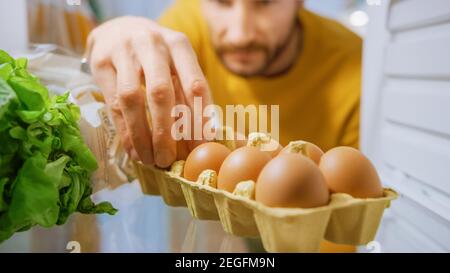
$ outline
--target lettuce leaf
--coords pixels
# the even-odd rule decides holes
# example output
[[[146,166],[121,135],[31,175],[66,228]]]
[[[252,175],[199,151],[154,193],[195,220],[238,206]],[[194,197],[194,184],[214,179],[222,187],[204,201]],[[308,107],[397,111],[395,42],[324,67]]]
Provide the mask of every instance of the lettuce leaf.
[[[118,211],[107,201],[95,205],[91,199],[92,189],[90,182],[91,175],[97,168],[97,162],[93,154],[83,140],[78,125],[80,117],[80,109],[75,105],[68,102],[69,93],[59,96],[50,97],[47,88],[40,83],[38,79],[27,71],[27,59],[21,59],[15,60],[5,52],[0,49],[0,213],[0,243],[10,237],[16,232],[25,231],[36,225],[47,227],[64,224],[71,215],[76,212],[85,213],[107,213],[113,215]]]

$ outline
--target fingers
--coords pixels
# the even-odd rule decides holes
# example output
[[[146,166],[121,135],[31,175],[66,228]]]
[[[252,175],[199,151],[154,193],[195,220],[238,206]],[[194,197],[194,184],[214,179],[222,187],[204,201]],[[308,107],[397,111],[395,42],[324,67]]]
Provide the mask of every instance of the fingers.
[[[152,127],[152,137],[155,163],[160,167],[168,167],[176,158],[176,143],[171,134],[171,130],[174,120],[171,116],[171,111],[175,104],[175,98],[171,76],[170,67],[170,62],[169,53],[162,39],[159,35],[153,35],[149,36],[143,36],[135,41],[134,46],[137,56],[141,63],[144,71],[147,94],[148,107],[150,111]]]
[[[129,52],[129,50],[124,49],[118,51],[116,55],[114,55],[113,61],[117,74],[117,83],[116,87],[117,93],[117,97],[122,115],[128,135],[133,147],[139,158],[144,164],[154,164],[151,132],[149,124],[146,118],[145,95],[144,91],[141,86],[140,72],[139,65],[134,61],[134,57]]]
[[[191,45],[187,37],[183,34],[168,30],[166,30],[163,34],[168,41],[170,53],[184,92],[188,104],[193,104],[194,97],[202,97],[204,105],[208,105],[212,103],[212,99],[210,93],[208,84],[199,64],[196,54]]]
[[[212,101],[208,85],[199,65],[196,55],[189,42],[184,35],[148,23],[148,20],[140,20],[133,18],[125,18],[107,24],[89,36],[85,56],[91,59],[91,69],[98,84],[104,93],[106,102],[111,109],[115,124],[123,144],[133,159],[140,160],[146,164],[155,164],[161,167],[167,167],[178,157],[184,157],[188,151],[196,146],[198,142],[185,142],[177,143],[171,133],[171,128],[174,123],[174,118],[170,115],[175,104],[186,104],[193,110],[210,105]],[[192,124],[201,123],[205,124],[206,120],[200,110],[198,114],[194,112]],[[192,137],[203,140],[203,133],[202,126],[191,126],[197,128],[199,132],[193,132]],[[179,78],[179,84],[175,93],[171,72]],[[143,81],[146,86],[146,92],[140,89]],[[133,32],[121,31],[129,29],[137,29]],[[143,73],[145,79],[140,79]]]
[[[94,43],[94,31],[95,30],[91,31],[87,39],[86,44],[85,51],[83,55],[83,59],[84,58],[88,59],[90,57]]]
[[[164,33],[166,41],[168,40],[169,47],[174,66],[181,83],[181,85],[185,95],[187,105],[192,109],[196,109],[194,106],[195,98],[201,98],[201,105],[197,105],[197,109],[201,106],[203,110],[208,105],[212,104],[211,94],[205,77],[198,62],[196,54],[185,35],[168,30]],[[197,124],[201,123],[204,124],[208,121],[203,117],[202,113],[194,113],[193,118],[194,116],[193,124]],[[198,132],[194,132],[195,139],[199,138],[203,139],[203,131]],[[195,142],[195,146],[204,141],[200,140]]]
[[[101,66],[93,66],[94,70],[94,79],[96,83],[105,95],[105,100],[107,105],[110,109],[111,115],[113,119],[116,129],[117,133],[120,137],[121,142],[124,147],[124,149],[130,156],[134,160],[139,160],[138,154],[134,151],[131,140],[127,131],[126,125],[119,105],[115,95],[116,89],[116,74],[114,69],[111,64],[105,63]]]
[[[172,76],[172,80],[174,88],[175,97],[175,101],[176,105],[186,105],[184,94],[180,83],[177,77],[178,76]],[[185,160],[187,157],[189,153],[189,144],[187,144],[193,141],[181,139],[183,140],[181,140],[177,141],[177,160]],[[183,128],[189,132],[191,132],[191,128]]]

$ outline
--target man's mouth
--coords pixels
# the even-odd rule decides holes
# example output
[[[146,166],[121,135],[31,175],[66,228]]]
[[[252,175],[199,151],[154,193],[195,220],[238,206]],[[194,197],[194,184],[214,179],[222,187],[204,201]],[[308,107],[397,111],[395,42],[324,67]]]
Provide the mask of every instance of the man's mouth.
[[[230,51],[226,51],[223,53],[223,57],[231,59],[233,61],[243,62],[243,63],[252,61],[256,58],[261,54],[261,50],[234,50]]]

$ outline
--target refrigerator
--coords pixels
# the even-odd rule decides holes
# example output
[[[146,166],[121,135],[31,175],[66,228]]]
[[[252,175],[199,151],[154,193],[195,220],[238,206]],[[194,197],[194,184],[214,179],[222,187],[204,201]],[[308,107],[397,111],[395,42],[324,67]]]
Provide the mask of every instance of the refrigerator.
[[[398,191],[401,195],[386,212],[376,238],[383,252],[450,252],[450,56],[448,52],[450,45],[450,2],[443,0],[422,1],[418,0],[381,1],[381,5],[374,5],[369,8],[370,21],[365,42],[363,72],[362,121],[361,125],[362,149],[375,164],[382,178],[383,184]]]
[[[365,33],[363,59],[363,79],[361,109],[361,149],[374,163],[381,177],[384,186],[395,189],[400,197],[386,210],[375,240],[371,245],[358,247],[360,252],[450,252],[450,23],[450,0],[367,0],[367,10],[370,20]],[[191,220],[187,210],[168,208],[159,197],[144,197],[136,182],[118,190],[101,192],[101,198],[115,201],[123,212],[115,219],[102,216],[97,217],[98,228],[95,235],[104,239],[95,248],[99,251],[122,251],[126,252],[141,251],[238,251],[243,249],[240,239],[225,235],[218,224]],[[9,39],[0,39],[0,47],[20,52],[27,47],[26,1],[2,1],[0,3],[0,35],[8,35]],[[37,243],[30,232],[18,234],[0,246],[0,252],[19,251],[70,251],[72,245],[67,242],[68,226],[37,232],[60,242],[60,247],[56,249]],[[203,232],[214,232],[218,234],[213,248],[201,242]],[[15,27],[12,34],[6,26],[13,23]],[[189,225],[185,226],[176,224],[187,221]],[[202,244],[198,249],[193,246],[196,242]],[[233,243],[237,248],[230,247]]]

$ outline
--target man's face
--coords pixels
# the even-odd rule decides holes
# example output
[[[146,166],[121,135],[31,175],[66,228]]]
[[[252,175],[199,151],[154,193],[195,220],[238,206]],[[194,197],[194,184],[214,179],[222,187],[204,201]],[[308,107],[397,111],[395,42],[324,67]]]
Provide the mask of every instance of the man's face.
[[[297,14],[301,1],[297,0],[202,0],[202,9],[210,30],[212,42],[218,55],[226,67],[231,71],[236,74],[247,77],[263,75],[278,58],[286,46],[295,30],[297,19]]]

